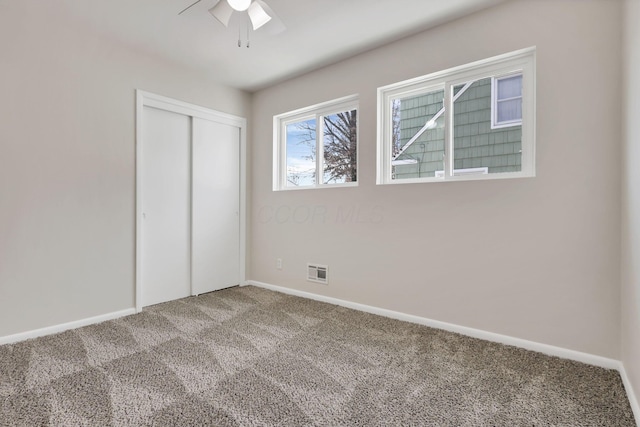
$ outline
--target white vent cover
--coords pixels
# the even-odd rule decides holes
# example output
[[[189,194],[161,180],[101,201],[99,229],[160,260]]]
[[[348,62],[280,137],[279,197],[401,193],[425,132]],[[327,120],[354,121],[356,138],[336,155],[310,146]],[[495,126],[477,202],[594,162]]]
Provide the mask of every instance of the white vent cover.
[[[321,265],[315,264],[308,264],[308,275],[307,280],[310,281],[324,284],[328,284],[328,266]]]

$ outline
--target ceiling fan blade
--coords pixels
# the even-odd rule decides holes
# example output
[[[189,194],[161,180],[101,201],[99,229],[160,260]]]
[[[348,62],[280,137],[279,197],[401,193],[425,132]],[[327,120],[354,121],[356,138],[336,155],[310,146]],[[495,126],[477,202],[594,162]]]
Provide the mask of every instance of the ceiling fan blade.
[[[260,31],[272,35],[278,34],[284,31],[286,27],[276,13],[262,0],[254,0],[251,6],[253,7],[255,5],[259,6],[262,11],[271,18],[263,24],[258,27],[253,27],[256,29],[264,26],[264,29]]]
[[[188,6],[178,13],[179,16],[188,10],[192,7],[201,2],[203,0],[198,0]]]
[[[264,25],[272,19],[271,17],[260,4],[256,1],[252,2],[247,11],[253,27],[253,30],[256,30]]]
[[[229,22],[234,11],[234,9],[230,6],[226,0],[219,0],[217,4],[209,10],[209,13],[226,27],[228,27]]]

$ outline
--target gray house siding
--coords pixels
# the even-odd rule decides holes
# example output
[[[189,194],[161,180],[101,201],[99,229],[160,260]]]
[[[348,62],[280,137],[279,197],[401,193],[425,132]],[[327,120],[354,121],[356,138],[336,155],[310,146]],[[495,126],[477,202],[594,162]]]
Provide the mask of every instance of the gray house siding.
[[[433,177],[436,170],[443,170],[444,141],[444,115],[437,120],[436,127],[425,132],[396,159],[401,160],[416,160],[418,163],[394,167],[394,179],[401,179],[424,177]],[[400,131],[399,146],[403,148],[425,124],[429,120],[443,108],[444,90],[430,93],[430,94],[417,96],[412,98],[402,99],[400,106]]]
[[[488,173],[516,172],[521,170],[521,144],[522,134],[520,125],[491,130],[491,77],[473,83],[454,103],[454,169],[488,168]],[[397,160],[415,159],[416,164],[394,166],[394,179],[403,179],[435,176],[435,171],[443,171],[444,123],[442,116],[436,128],[425,131],[407,150],[397,157]],[[429,112],[436,108],[442,108],[442,101],[436,103],[432,95],[422,95],[409,99],[402,100],[400,111],[400,136],[401,146],[407,143],[435,113],[426,116],[424,112]],[[456,86],[453,93],[460,91],[461,86]]]

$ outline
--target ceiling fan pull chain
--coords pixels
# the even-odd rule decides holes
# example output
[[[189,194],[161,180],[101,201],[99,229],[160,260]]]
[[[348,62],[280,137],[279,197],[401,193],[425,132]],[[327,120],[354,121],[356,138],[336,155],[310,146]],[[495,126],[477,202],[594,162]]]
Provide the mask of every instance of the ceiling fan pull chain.
[[[246,47],[249,48],[250,46],[250,30],[251,32],[250,24],[248,21],[249,18],[247,14],[247,20],[246,24],[247,32],[247,42]]]

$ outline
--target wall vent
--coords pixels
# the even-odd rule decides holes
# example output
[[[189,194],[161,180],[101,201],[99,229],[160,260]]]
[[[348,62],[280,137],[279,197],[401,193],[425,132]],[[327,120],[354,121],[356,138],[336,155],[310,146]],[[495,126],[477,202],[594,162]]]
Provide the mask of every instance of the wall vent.
[[[310,281],[323,284],[328,284],[328,266],[321,265],[315,264],[308,264],[308,275],[307,280]]]

